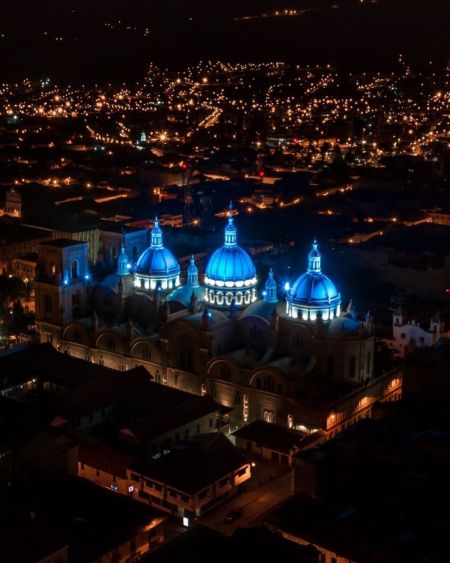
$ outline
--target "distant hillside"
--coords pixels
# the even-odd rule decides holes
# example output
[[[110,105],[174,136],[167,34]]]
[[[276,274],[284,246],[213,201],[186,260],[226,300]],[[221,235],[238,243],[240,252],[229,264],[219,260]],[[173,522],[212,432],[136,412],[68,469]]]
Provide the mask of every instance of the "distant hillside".
[[[42,0],[33,3],[28,0],[18,0],[14,3],[0,1],[0,80],[50,76],[57,80],[78,81],[121,81],[139,79],[150,61],[171,66],[180,66],[208,58],[230,60],[283,60],[302,63],[330,62],[348,68],[384,68],[401,52],[413,62],[422,64],[430,59],[448,60],[450,53],[450,3],[446,0],[381,0],[377,2],[349,0],[225,0],[221,3],[216,0]],[[302,15],[241,19],[245,16],[267,15],[285,9],[297,10]]]

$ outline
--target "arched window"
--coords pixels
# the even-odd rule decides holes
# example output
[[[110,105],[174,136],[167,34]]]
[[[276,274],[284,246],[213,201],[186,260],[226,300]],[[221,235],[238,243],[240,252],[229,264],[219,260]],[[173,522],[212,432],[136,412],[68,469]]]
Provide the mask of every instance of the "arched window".
[[[250,337],[253,339],[258,339],[261,335],[260,331],[257,325],[255,323],[250,329]]]
[[[108,338],[106,346],[108,351],[114,353],[115,351],[115,343],[112,338]]]
[[[179,368],[186,370],[193,370],[193,347],[191,341],[186,339],[180,342],[179,363]]]
[[[230,381],[231,379],[230,369],[229,366],[225,365],[222,365],[220,369],[220,379],[221,379],[225,381]]]
[[[145,346],[142,350],[142,359],[146,361],[149,361],[151,358],[151,350],[149,346]]]
[[[79,274],[78,269],[78,264],[77,260],[75,260],[72,262],[71,269],[71,277],[75,279],[76,277],[77,279]]]

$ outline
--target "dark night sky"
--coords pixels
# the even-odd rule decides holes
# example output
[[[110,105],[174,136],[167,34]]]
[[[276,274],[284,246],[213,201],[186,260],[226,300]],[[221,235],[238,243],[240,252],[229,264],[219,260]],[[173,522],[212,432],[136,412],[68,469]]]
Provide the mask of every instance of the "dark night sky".
[[[361,5],[355,0],[226,0],[220,4],[217,0],[42,0],[32,3],[28,0],[19,0],[15,2],[1,2],[0,11],[0,40],[1,80],[49,76],[59,80],[105,80],[119,81],[140,78],[149,61],[171,66],[179,66],[207,58],[229,60],[284,60],[297,63],[330,62],[349,69],[382,69],[388,67],[401,51],[414,64],[423,64],[430,59],[447,61],[450,51],[450,3],[446,0],[378,0],[378,4]],[[284,7],[313,8],[311,12],[295,18],[274,18],[234,21],[235,17],[255,14]],[[144,37],[145,27],[150,28],[150,36]]]

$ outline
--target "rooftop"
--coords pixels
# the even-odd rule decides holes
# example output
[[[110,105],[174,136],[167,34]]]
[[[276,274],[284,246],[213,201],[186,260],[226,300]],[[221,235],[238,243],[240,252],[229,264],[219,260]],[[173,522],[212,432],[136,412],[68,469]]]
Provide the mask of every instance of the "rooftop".
[[[230,441],[224,434],[220,433],[199,434],[188,440],[182,441],[173,448],[170,453],[157,460],[140,462],[129,468],[134,471],[147,477],[168,485],[180,491],[192,494],[200,491],[209,486],[216,481],[232,472],[237,470],[247,463],[246,457]]]
[[[292,450],[294,446],[299,446],[306,434],[285,428],[285,427],[259,420],[246,425],[232,434],[238,438],[256,442],[259,447],[263,447],[287,454]]]
[[[58,248],[62,248],[80,245],[85,245],[89,244],[87,242],[75,240],[67,238],[60,238],[50,241],[48,241],[41,243],[42,245],[54,247]]]

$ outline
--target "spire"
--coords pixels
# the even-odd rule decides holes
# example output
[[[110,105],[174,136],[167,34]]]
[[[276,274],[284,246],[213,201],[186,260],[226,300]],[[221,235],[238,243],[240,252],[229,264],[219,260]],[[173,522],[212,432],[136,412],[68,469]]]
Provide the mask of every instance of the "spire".
[[[232,207],[232,202],[231,200],[229,206],[228,223],[225,229],[225,246],[235,246],[237,243],[237,232],[233,222]]]
[[[308,273],[314,273],[321,274],[321,255],[318,249],[318,244],[316,240],[314,240],[312,245],[312,249],[308,255]]]
[[[195,263],[195,260],[193,254],[191,257],[190,263],[187,269],[187,285],[195,287],[199,287],[198,273],[198,269]]]
[[[128,275],[129,273],[128,264],[128,260],[123,242],[122,242],[121,246],[121,250],[118,258],[117,271],[117,275],[122,276]]]
[[[352,299],[350,299],[350,300],[347,307],[346,312],[348,314],[354,319],[356,319],[357,315],[357,311]]]
[[[274,280],[273,272],[272,268],[270,268],[268,277],[265,284],[264,301],[270,303],[277,303],[278,300],[277,295],[277,284],[275,278]]]
[[[194,291],[193,290],[190,299],[189,306],[188,308],[191,313],[195,313],[197,310],[197,304],[198,300],[196,295]]]
[[[163,246],[163,242],[162,231],[160,227],[159,226],[158,218],[156,216],[154,220],[154,225],[152,230],[151,233],[151,247],[154,248],[162,248]]]

